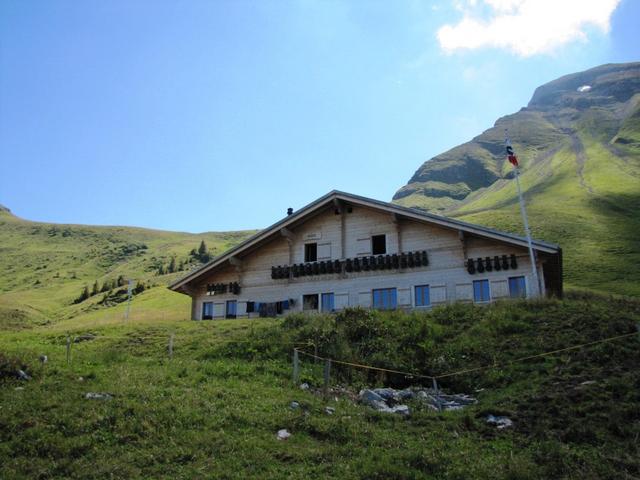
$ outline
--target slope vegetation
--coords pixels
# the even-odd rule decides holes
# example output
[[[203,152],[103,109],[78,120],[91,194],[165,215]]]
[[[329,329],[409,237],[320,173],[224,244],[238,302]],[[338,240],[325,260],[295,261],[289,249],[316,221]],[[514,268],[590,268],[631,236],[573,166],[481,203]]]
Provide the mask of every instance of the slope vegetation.
[[[166,267],[173,257],[186,264],[191,250],[198,248],[201,241],[205,241],[210,253],[214,255],[231,247],[254,232],[231,232],[194,234],[153,230],[129,227],[107,227],[49,224],[26,221],[14,216],[5,206],[0,211],[0,325],[18,328],[35,323],[46,323],[72,317],[92,311],[105,311],[106,307],[99,305],[102,293],[79,303],[73,303],[86,285],[90,290],[96,281],[100,286],[121,276],[158,287],[157,302],[165,305],[177,302],[181,305],[182,296],[169,291],[163,286],[185,272],[159,275],[160,265]]]
[[[522,168],[522,180],[534,236],[561,244],[565,252],[565,274],[568,284],[612,293],[640,296],[640,272],[635,267],[640,261],[640,241],[634,232],[640,231],[640,63],[606,65],[560,78],[537,89],[527,107],[516,113],[499,119],[493,127],[470,141],[424,163],[407,184],[395,194],[394,201],[403,205],[419,208],[518,233],[523,232],[512,169],[504,154],[505,128],[513,142]]]
[[[283,320],[269,319],[186,322],[156,318],[129,324],[100,325],[81,319],[0,335],[0,478],[302,478],[379,479],[530,479],[637,478],[640,474],[640,406],[639,338],[634,331],[640,319],[639,303],[591,297],[496,304],[485,308],[459,304],[412,314],[348,310],[336,316],[293,316]],[[438,385],[446,391],[471,393],[479,402],[461,411],[434,412],[418,400],[410,402],[410,416],[381,413],[353,402],[350,393],[364,387],[419,385],[420,379],[390,374],[366,373],[334,363],[331,370],[332,386],[340,385],[328,400],[311,392],[322,385],[323,365],[302,357],[301,380],[312,384],[306,392],[291,382],[291,354],[294,342],[316,340],[320,355],[383,367],[433,375],[496,364],[502,365],[441,379]],[[513,363],[521,357],[620,335],[626,338]],[[92,332],[93,338],[73,345],[70,365],[65,361],[65,333],[77,336]],[[508,415],[514,425],[499,430],[485,422],[489,415]],[[22,368],[33,377],[29,382],[15,379],[16,368]],[[88,392],[111,394],[111,399],[86,399]],[[275,439],[280,428],[293,434],[286,442]],[[173,358],[168,358],[168,337],[174,334]],[[45,365],[37,359],[43,353],[50,357]]]

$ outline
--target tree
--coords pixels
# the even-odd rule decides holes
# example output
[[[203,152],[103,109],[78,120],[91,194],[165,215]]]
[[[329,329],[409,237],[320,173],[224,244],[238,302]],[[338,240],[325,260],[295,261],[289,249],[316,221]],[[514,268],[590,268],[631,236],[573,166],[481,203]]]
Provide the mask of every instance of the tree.
[[[138,281],[134,289],[133,290],[133,294],[137,294],[142,293],[145,289],[146,288],[144,284],[140,281]]]
[[[105,280],[100,291],[101,293],[108,292],[110,288],[111,281],[109,280]]]
[[[117,279],[117,286],[123,286],[127,283],[126,282],[123,275],[119,275]]]
[[[183,260],[181,260],[178,267],[178,271],[183,271],[184,269],[185,264]]]
[[[198,249],[198,253],[201,258],[205,255],[206,255],[208,251],[205,243],[203,239]]]
[[[172,257],[168,268],[168,273],[174,273],[176,270],[176,262],[175,257]]]
[[[100,290],[99,287],[98,281],[96,280],[93,285],[91,292],[91,294],[92,296],[98,294]]]
[[[74,300],[74,303],[77,304],[82,302],[88,298],[89,298],[89,290],[88,286],[85,286],[79,297]]]
[[[158,270],[158,274],[160,275],[164,275],[165,273],[164,267],[163,264],[161,264]]]

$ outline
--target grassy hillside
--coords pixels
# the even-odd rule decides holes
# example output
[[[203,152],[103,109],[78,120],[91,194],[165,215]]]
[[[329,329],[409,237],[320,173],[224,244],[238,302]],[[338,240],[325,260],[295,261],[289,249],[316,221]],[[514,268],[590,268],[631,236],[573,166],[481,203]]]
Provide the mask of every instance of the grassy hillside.
[[[338,316],[290,317],[284,321],[271,319],[188,322],[148,315],[126,324],[119,320],[79,318],[0,336],[0,478],[221,478],[459,479],[636,478],[640,475],[638,436],[640,432],[640,339],[636,336],[550,356],[509,364],[515,358],[635,331],[640,318],[639,303],[586,297],[556,301],[503,303],[484,308],[461,304],[410,315],[353,310]],[[378,413],[343,396],[326,400],[291,383],[291,342],[317,339],[321,354],[386,367],[433,374],[497,363],[502,366],[440,380],[442,389],[471,393],[479,402],[463,411],[434,412],[415,401],[409,417]],[[331,378],[353,392],[364,386],[417,384],[419,380],[395,376],[364,375],[334,364]],[[72,345],[72,365],[65,364],[65,334],[75,336],[89,332],[96,338]],[[303,360],[302,380],[321,385],[322,366]],[[487,414],[505,414],[515,422],[512,428],[500,430],[485,423]],[[108,392],[112,400],[85,400],[87,392]],[[12,377],[19,366],[34,377],[25,383]],[[277,441],[276,432],[286,427],[293,435],[288,441]],[[174,357],[168,359],[167,344],[170,333],[175,334]],[[43,365],[37,360],[40,354],[48,354],[49,362]],[[325,405],[335,407],[334,415],[325,414]],[[293,400],[300,402],[300,409],[289,408]]]
[[[505,127],[513,141],[523,170],[522,182],[534,237],[559,243],[565,252],[565,279],[568,285],[626,295],[640,296],[640,271],[636,267],[640,262],[640,240],[635,232],[640,231],[640,63],[617,65],[607,65],[562,78],[538,88],[528,106],[517,113],[499,119],[493,127],[467,143],[425,162],[406,186],[400,189],[394,198],[395,202],[522,234],[523,230],[511,166],[505,159],[503,143]],[[578,93],[577,88],[584,85],[592,86],[590,90]]]
[[[6,208],[0,208],[0,325],[11,325],[16,328],[36,322],[40,324],[78,316],[92,311],[105,312],[105,307],[97,305],[105,293],[98,294],[79,304],[72,304],[86,285],[90,290],[96,280],[101,287],[107,280],[114,280],[121,276],[161,287],[156,294],[164,303],[184,305],[183,296],[169,291],[163,286],[186,271],[160,276],[158,270],[161,264],[166,268],[174,256],[178,262],[188,260],[190,251],[199,247],[201,240],[205,241],[211,254],[215,255],[238,243],[253,232],[230,232],[193,234],[128,227],[102,227],[50,224],[26,221],[13,216]],[[191,268],[199,263],[194,262],[184,268]]]

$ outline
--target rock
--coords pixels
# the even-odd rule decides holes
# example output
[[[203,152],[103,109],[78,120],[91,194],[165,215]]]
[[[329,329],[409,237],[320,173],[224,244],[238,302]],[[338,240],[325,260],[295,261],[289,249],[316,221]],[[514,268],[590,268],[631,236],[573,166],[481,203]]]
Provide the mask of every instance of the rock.
[[[393,407],[391,407],[391,413],[396,413],[407,416],[410,415],[410,410],[408,406],[406,405],[397,405]]]
[[[102,400],[111,400],[114,396],[108,393],[89,392],[85,394],[85,399]]]
[[[20,369],[16,372],[18,379],[27,381],[31,379],[31,375],[30,377],[26,372]]]
[[[300,408],[300,406],[299,402],[295,401],[292,401],[290,404],[290,408],[293,410]]]
[[[512,426],[513,424],[512,420],[505,416],[496,416],[489,414],[486,419],[486,421],[488,424],[496,426],[498,429],[502,429],[507,428]]]
[[[361,390],[359,393],[359,398],[360,402],[372,406],[374,406],[380,403],[385,404],[386,407],[385,399],[374,391],[370,390]]]
[[[277,432],[277,439],[280,440],[287,440],[290,436],[291,438],[291,433],[286,430],[287,429],[282,429]]]
[[[393,400],[397,400],[398,398],[398,392],[395,390],[391,388],[378,388],[371,391],[373,391],[373,392],[381,397],[386,401]]]
[[[333,415],[335,412],[335,408],[328,406],[326,406],[325,409],[325,413],[328,415]]]
[[[74,338],[74,343],[79,343],[84,341],[88,341],[92,340],[96,338],[96,335],[90,333],[86,333],[78,336]]]
[[[40,358],[41,363],[43,363],[44,364],[48,362],[48,356],[46,355],[40,355],[39,360]]]
[[[305,390],[309,390],[310,388],[309,384],[307,383],[303,383],[300,385],[300,389]]]

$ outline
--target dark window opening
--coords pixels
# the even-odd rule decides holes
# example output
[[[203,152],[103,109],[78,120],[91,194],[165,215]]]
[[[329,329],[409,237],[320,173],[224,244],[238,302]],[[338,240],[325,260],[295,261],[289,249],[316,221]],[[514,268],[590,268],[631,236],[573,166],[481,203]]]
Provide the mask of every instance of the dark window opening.
[[[305,253],[304,251],[305,257],[305,262],[313,262],[317,261],[317,243],[308,243],[306,244],[305,245]]]
[[[317,311],[318,309],[318,295],[316,294],[312,294],[310,295],[304,295],[303,298],[303,310],[313,310]]]
[[[386,254],[386,235],[375,235],[371,237],[372,245],[372,254],[377,255]]]

